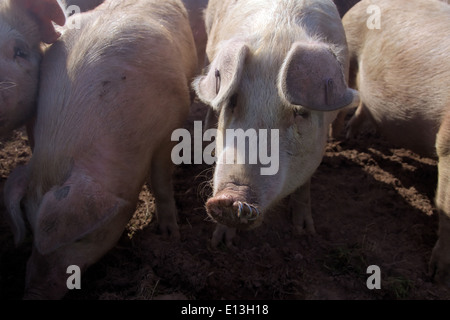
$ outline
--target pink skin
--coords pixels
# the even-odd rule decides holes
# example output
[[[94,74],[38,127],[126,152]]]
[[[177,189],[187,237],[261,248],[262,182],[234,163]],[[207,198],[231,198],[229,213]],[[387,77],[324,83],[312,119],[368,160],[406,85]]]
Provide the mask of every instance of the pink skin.
[[[449,118],[450,96],[448,85],[450,77],[450,60],[448,56],[450,49],[450,38],[441,36],[442,30],[450,30],[450,6],[445,1],[425,0],[379,0],[375,3],[369,0],[362,0],[351,9],[343,18],[343,24],[346,32],[350,58],[350,84],[360,91],[361,101],[355,113],[347,125],[347,137],[355,136],[363,124],[370,121],[384,138],[394,145],[410,149],[420,154],[438,158],[438,183],[435,202],[439,213],[439,238],[433,250],[430,262],[430,270],[436,281],[450,286],[450,217],[449,188],[448,183],[450,175],[449,149],[450,143],[450,122]],[[370,4],[376,4],[382,12],[380,29],[371,29],[366,26],[367,9]],[[336,120],[336,128],[342,127],[346,111]],[[403,28],[408,23],[408,29]]]
[[[29,224],[33,235],[33,252],[28,262],[25,295],[26,299],[60,299],[67,291],[67,268],[72,265],[80,266],[82,272],[97,261],[117,243],[134,211],[143,184],[148,180],[154,192],[158,225],[163,236],[178,239],[180,235],[177,223],[177,211],[172,186],[171,133],[182,126],[188,115],[190,103],[189,84],[197,69],[197,55],[187,13],[179,0],[138,0],[127,3],[121,0],[106,0],[103,4],[90,12],[70,17],[68,24],[75,19],[81,19],[81,30],[67,28],[60,39],[46,51],[42,64],[37,120],[35,126],[35,147],[32,158],[27,166],[15,169],[5,188],[6,205],[17,243],[24,239]]]
[[[207,212],[216,222],[241,229],[251,229],[257,227],[263,220],[258,208],[258,205],[251,199],[255,198],[251,190],[248,186],[238,186],[232,183],[228,183],[226,187],[222,189],[214,197],[209,199],[206,204]]]
[[[436,281],[450,286],[450,250],[450,176],[450,114],[448,111],[444,118],[438,133],[436,145],[439,158],[438,169],[439,176],[435,202],[439,213],[439,238],[433,250],[429,266],[430,271]]]
[[[290,202],[294,227],[300,233],[314,231],[311,213],[309,186],[311,177],[321,162],[330,125],[338,109],[353,106],[359,101],[358,94],[347,86],[348,65],[345,35],[340,17],[334,3],[326,0],[306,2],[287,1],[279,2],[268,1],[250,2],[227,0],[210,0],[205,14],[206,28],[208,34],[207,55],[211,63],[205,75],[197,78],[193,85],[200,100],[209,105],[219,115],[216,148],[217,161],[213,181],[213,194],[206,204],[207,213],[219,223],[213,236],[212,243],[216,246],[223,238],[229,246],[236,229],[247,229],[256,227],[262,223],[266,211],[282,199],[290,195],[295,199]],[[228,130],[278,130],[276,145],[271,145],[269,149],[278,156],[276,170],[268,175],[261,174],[262,162],[252,164],[226,163],[225,159],[231,158],[236,147],[224,137]],[[255,149],[246,145],[245,155],[256,154]]]
[[[74,5],[79,7],[81,12],[85,12],[94,9],[105,1],[106,0],[62,0],[66,8],[67,8]]]
[[[51,21],[61,25],[65,23],[64,13],[56,0],[5,0],[0,3],[0,136],[5,135],[31,120],[34,115],[38,83],[39,69],[42,53],[41,42],[52,43],[59,37]]]
[[[216,246],[223,238],[227,245],[231,244],[235,229],[248,229],[262,224],[265,212],[285,197],[290,196],[294,198],[290,203],[294,228],[300,233],[314,232],[310,201],[310,179],[321,162],[330,125],[336,115],[338,109],[353,106],[359,102],[358,93],[347,87],[348,63],[345,36],[340,17],[333,3],[326,0],[307,2],[285,1],[281,2],[261,1],[256,5],[245,2],[210,0],[205,16],[208,39],[207,52],[210,64],[205,75],[197,78],[193,85],[201,101],[210,105],[218,115],[218,137],[216,141],[216,154],[218,159],[213,180],[213,194],[206,204],[207,213],[219,223],[211,242]],[[225,164],[236,148],[225,137],[227,130],[261,130],[278,130],[276,145],[269,147],[277,156],[277,170],[269,175],[263,175],[260,170],[263,166],[260,160],[257,164]],[[246,144],[245,155],[255,154],[255,150]]]
[[[198,59],[198,68],[200,72],[206,64],[206,52],[207,37],[203,15],[208,3],[208,0],[183,0],[183,4],[184,4],[189,15],[189,20],[193,35],[196,47]]]

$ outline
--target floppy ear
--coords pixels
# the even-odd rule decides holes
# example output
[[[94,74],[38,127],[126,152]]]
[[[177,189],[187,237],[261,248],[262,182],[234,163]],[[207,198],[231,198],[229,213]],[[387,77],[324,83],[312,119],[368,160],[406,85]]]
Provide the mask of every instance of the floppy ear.
[[[359,96],[358,92],[349,88],[346,83],[341,65],[337,58],[330,48],[324,44],[310,44],[297,42],[293,44],[282,67],[280,77],[279,87],[280,93],[288,102],[295,105],[299,105],[312,110],[323,111],[332,111],[352,105],[357,105],[359,102]]]
[[[62,27],[65,23],[66,18],[62,8],[57,0],[11,0],[13,4],[14,4],[20,7],[31,14],[35,19],[38,24],[42,41],[49,44],[54,42],[58,39],[60,35],[55,29],[52,23],[53,21]]]
[[[34,242],[39,252],[44,255],[50,253],[64,245],[69,244],[81,239],[106,224],[118,214],[131,207],[128,202],[110,193],[104,188],[93,180],[88,176],[78,172],[74,174],[61,186],[55,187],[45,194],[37,213],[37,219],[34,234]]]
[[[196,78],[193,83],[193,87],[201,101],[217,109],[221,103],[235,91],[240,81],[246,58],[249,51],[248,47],[244,42],[235,40],[230,40],[223,43],[219,52],[210,65],[207,74]]]
[[[26,234],[26,230],[23,213],[21,209],[21,200],[25,197],[28,185],[28,175],[26,166],[22,166],[16,168],[8,177],[4,191],[4,199],[6,210],[6,219],[13,233],[15,245],[19,245],[24,239]]]

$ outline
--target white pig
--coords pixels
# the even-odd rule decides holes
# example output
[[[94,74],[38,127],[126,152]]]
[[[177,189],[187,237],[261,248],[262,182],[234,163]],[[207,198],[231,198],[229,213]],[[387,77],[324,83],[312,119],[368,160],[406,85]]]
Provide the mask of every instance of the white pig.
[[[80,267],[82,271],[94,263],[115,245],[135,209],[139,193],[149,175],[156,202],[159,227],[163,233],[178,238],[179,234],[176,218],[176,207],[172,188],[171,133],[183,124],[190,109],[190,83],[198,67],[195,46],[186,10],[179,0],[107,0],[95,10],[78,15],[77,19],[81,19],[81,29],[69,29],[64,31],[60,39],[47,51],[42,64],[42,76],[35,134],[35,151],[28,165],[13,172],[7,182],[5,202],[13,223],[17,242],[25,235],[25,223],[21,217],[26,217],[33,233],[33,250],[27,266],[25,298],[61,298],[66,292],[67,268],[72,265]]]
[[[188,12],[189,16],[190,24],[195,42],[197,51],[198,61],[198,66],[200,71],[205,65],[207,36],[205,28],[204,15],[204,11],[206,8],[209,0],[183,0],[183,4],[184,4]]]
[[[335,118],[337,109],[358,103],[358,92],[347,88],[348,64],[347,44],[339,13],[331,0],[296,0],[278,1],[264,0],[234,1],[210,0],[205,14],[206,28],[208,34],[207,55],[211,64],[206,75],[197,78],[193,85],[200,99],[219,113],[219,119],[216,152],[217,160],[213,181],[213,196],[205,203],[208,214],[219,223],[211,241],[215,245],[224,238],[227,245],[231,245],[236,228],[246,229],[258,226],[262,222],[264,214],[273,204],[290,195],[294,226],[298,232],[314,232],[310,200],[310,179],[322,160],[330,124]],[[227,164],[226,158],[243,152],[247,154],[251,147],[248,142],[246,150],[237,150],[234,140],[225,138],[227,129],[234,130],[241,129],[247,132],[252,129],[278,130],[279,140],[267,147],[274,160],[279,160],[278,170],[270,175],[262,175],[263,164],[260,160],[257,164]],[[278,135],[276,130],[271,137]]]
[[[450,7],[445,1],[427,0],[363,0],[350,10],[342,19],[347,34],[351,63],[350,81],[361,93],[361,103],[349,123],[348,136],[353,136],[363,122],[369,120],[376,125],[381,134],[396,145],[406,147],[426,156],[438,157],[439,161],[438,189],[436,195],[436,205],[439,212],[439,237],[432,254],[430,269],[436,280],[450,285],[450,166],[449,158],[450,140]],[[367,23],[369,16],[366,9],[370,6],[376,6],[379,10],[379,28]]]
[[[6,134],[30,121],[34,114],[38,87],[39,73],[39,67],[42,55],[41,41],[48,43],[55,42],[59,35],[55,30],[52,20],[61,25],[65,24],[65,17],[61,7],[56,0],[0,0],[0,137]]]

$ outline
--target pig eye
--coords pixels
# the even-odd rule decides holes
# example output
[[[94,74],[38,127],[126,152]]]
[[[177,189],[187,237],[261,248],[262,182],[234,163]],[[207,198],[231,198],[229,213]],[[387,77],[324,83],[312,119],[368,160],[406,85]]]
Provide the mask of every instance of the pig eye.
[[[235,107],[236,107],[237,104],[238,94],[233,94],[230,98],[228,102],[228,109],[229,107],[232,112],[233,112]]]
[[[14,59],[18,58],[27,59],[28,57],[28,53],[26,51],[19,47],[14,47]]]
[[[307,110],[303,108],[295,108],[293,112],[294,118],[300,117],[306,119],[310,116],[310,112]]]

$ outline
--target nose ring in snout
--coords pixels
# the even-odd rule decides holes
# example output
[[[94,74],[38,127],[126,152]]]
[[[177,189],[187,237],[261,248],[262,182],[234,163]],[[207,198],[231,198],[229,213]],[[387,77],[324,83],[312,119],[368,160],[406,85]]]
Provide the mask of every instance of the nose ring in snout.
[[[254,221],[258,219],[260,215],[260,214],[259,210],[255,207],[250,205],[247,203],[243,203],[239,201],[238,203],[239,207],[238,212],[238,216],[239,218],[243,217],[244,205],[249,209],[249,213],[244,216],[244,218],[250,221]],[[254,215],[254,211],[255,213],[257,215]]]

